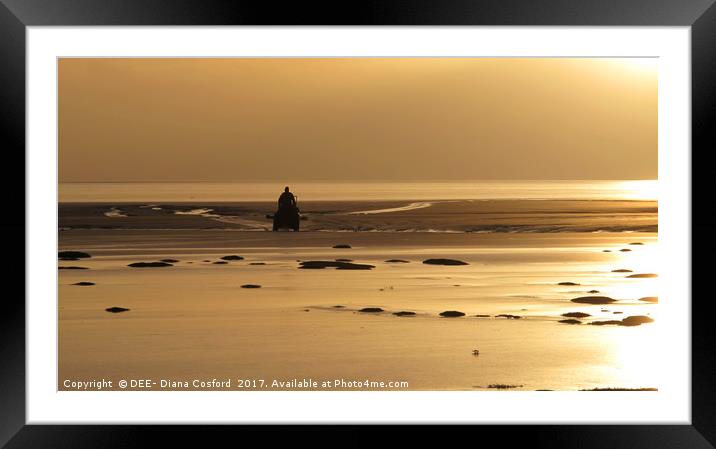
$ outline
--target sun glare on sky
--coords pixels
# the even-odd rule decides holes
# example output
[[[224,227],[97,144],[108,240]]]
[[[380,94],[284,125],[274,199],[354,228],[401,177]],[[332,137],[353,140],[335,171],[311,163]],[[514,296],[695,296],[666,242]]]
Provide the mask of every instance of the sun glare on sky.
[[[653,179],[657,174],[658,100],[657,57],[606,58],[62,58],[58,64],[59,178],[61,182],[267,181],[277,179],[363,181],[433,179],[580,179],[584,180]]]
[[[624,69],[632,71],[644,73],[644,74],[656,72],[658,65],[658,58],[652,57],[634,57],[632,58],[621,58],[613,60],[618,64],[621,65]]]
[[[658,200],[658,180],[632,180],[630,181],[625,181],[619,182],[619,188],[623,189],[625,198],[635,200]]]

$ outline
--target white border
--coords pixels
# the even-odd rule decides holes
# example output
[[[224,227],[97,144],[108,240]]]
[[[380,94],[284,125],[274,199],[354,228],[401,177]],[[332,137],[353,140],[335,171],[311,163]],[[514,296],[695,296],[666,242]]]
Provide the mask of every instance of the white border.
[[[28,27],[27,32],[27,299],[27,423],[224,423],[247,422],[436,422],[525,423],[691,423],[690,270],[690,27],[611,28],[607,27],[225,27]],[[659,236],[662,265],[659,278],[663,286],[659,326],[662,337],[653,343],[664,355],[663,379],[658,392],[581,393],[577,392],[114,392],[56,392],[56,311],[53,306],[57,291],[56,275],[57,202],[56,113],[56,59],[62,56],[95,57],[173,57],[423,56],[580,56],[659,56]]]

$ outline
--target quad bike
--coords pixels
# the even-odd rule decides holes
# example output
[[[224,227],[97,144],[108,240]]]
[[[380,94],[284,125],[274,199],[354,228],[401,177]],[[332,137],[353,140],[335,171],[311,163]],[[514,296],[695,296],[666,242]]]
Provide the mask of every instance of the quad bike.
[[[297,205],[293,206],[287,206],[279,208],[273,216],[266,216],[273,219],[273,231],[278,231],[282,229],[292,229],[293,231],[298,232],[300,227],[300,211]]]

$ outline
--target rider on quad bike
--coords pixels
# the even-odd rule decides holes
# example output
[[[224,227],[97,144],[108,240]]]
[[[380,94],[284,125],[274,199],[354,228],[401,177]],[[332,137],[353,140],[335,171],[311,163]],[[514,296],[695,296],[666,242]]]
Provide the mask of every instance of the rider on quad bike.
[[[297,204],[296,197],[289,191],[289,187],[285,187],[284,191],[280,196],[278,200],[278,209],[273,218],[273,231],[277,231],[282,228],[290,228],[295,231],[299,231],[299,224],[300,220],[299,211]]]

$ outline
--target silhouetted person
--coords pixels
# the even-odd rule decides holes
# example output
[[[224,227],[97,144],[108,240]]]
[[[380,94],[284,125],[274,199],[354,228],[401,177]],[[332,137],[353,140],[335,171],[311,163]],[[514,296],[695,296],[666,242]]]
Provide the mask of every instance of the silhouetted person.
[[[284,192],[280,196],[278,200],[278,209],[288,208],[292,208],[296,206],[296,200],[294,195],[289,191],[289,187],[285,187]]]

